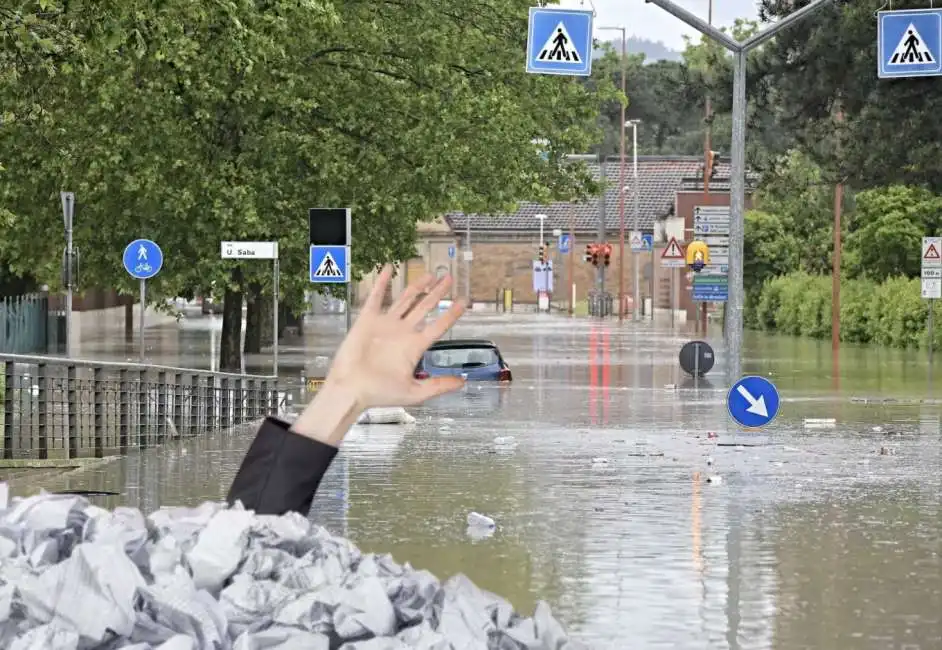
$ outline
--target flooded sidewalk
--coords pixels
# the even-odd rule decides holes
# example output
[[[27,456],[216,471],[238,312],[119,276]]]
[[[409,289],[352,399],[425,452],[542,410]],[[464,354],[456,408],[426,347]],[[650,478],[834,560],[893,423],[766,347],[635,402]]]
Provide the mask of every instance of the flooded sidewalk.
[[[457,326],[455,337],[494,339],[515,374],[511,387],[476,385],[412,411],[415,425],[357,427],[350,433],[316,500],[313,517],[367,551],[387,552],[443,578],[463,571],[477,584],[509,598],[519,610],[530,612],[538,598],[549,601],[557,617],[579,638],[598,648],[775,649],[834,648],[942,648],[942,450],[939,405],[917,403],[927,396],[927,373],[910,354],[847,348],[842,355],[840,373],[832,377],[830,351],[816,342],[748,335],[744,372],[764,375],[779,385],[784,401],[778,418],[759,434],[737,431],[728,423],[722,362],[695,388],[678,367],[677,352],[687,339],[647,324],[602,323],[542,314],[474,314]],[[43,481],[47,489],[111,490],[121,496],[94,498],[101,506],[131,505],[145,510],[223,498],[253,432],[246,428],[167,444],[91,470]],[[324,364],[343,334],[343,316],[315,316],[303,338],[281,347],[283,375],[289,379]],[[154,363],[209,365],[210,322],[196,319],[164,335],[176,341]],[[472,510],[496,520],[491,535],[470,531],[465,520]],[[861,403],[854,398],[884,396],[909,403]],[[249,361],[261,368],[265,354]]]

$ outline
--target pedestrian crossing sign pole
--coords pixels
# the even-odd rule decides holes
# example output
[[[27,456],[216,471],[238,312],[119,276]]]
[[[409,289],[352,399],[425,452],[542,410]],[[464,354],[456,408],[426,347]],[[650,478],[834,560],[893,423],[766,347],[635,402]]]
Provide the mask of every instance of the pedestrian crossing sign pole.
[[[942,76],[942,9],[919,9],[915,10],[878,11],[878,78],[904,78]]]
[[[310,282],[320,284],[349,284],[349,268],[350,246],[324,246],[310,245],[309,270]]]
[[[591,76],[592,63],[593,10],[575,10],[544,7],[531,7],[529,11],[529,22],[526,71],[530,73],[569,76]]]

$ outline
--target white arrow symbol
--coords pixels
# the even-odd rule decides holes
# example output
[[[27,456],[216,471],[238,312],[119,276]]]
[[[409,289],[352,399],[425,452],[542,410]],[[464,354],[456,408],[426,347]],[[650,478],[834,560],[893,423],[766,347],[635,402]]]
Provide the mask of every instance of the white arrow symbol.
[[[761,417],[769,417],[764,398],[761,394],[757,399],[742,385],[737,386],[737,391],[750,405],[746,410],[747,412],[755,414]]]
[[[146,248],[142,245],[140,245],[138,251],[138,259],[141,260],[146,260],[147,258],[147,252]]]

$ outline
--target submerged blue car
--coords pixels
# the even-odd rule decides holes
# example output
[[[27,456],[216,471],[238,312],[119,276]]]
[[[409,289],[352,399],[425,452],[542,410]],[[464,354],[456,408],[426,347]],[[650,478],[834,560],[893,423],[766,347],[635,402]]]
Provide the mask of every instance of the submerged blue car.
[[[438,341],[427,350],[415,369],[415,378],[449,375],[463,377],[469,381],[487,381],[508,382],[512,381],[512,372],[493,342],[481,339],[455,339]]]

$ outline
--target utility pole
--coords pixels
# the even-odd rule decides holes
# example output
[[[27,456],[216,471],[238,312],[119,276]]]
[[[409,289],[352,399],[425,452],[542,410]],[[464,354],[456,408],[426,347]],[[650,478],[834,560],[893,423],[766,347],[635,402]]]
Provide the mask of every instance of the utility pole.
[[[704,204],[708,205],[709,186],[710,176],[712,172],[712,111],[711,98],[708,91],[705,98],[705,124],[704,147],[704,173],[703,177],[704,199]],[[703,301],[700,306],[698,321],[702,321],[702,336],[707,337],[708,321],[708,307],[707,302]],[[713,0],[709,0],[708,7],[708,24],[712,26],[712,18]]]
[[[625,290],[624,286],[625,282],[624,274],[625,266],[625,199],[624,195],[625,179],[626,129],[626,105],[622,103],[620,109],[620,144],[619,167],[619,250],[618,271],[618,292],[617,305],[619,321],[623,321],[624,317]],[[621,93],[627,97],[627,29],[623,27],[612,27],[600,26],[599,30],[621,31]]]
[[[833,242],[832,267],[832,330],[831,334],[832,344],[832,351],[837,354],[840,344],[840,291],[841,269],[842,228],[843,184],[840,178],[835,186],[834,201]],[[839,107],[835,118],[839,125],[843,123],[843,110]],[[838,139],[841,134],[838,130]]]

